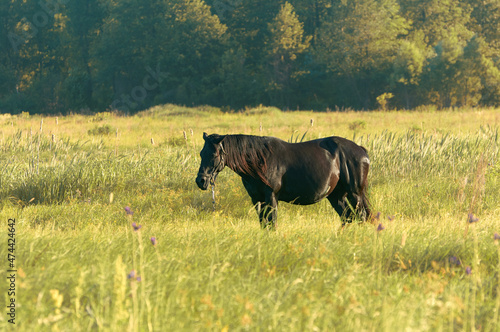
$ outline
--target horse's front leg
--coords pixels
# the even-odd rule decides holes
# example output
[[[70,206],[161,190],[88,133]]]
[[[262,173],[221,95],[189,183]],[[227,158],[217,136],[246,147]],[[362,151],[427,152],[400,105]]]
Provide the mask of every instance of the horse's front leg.
[[[276,217],[276,213],[275,212],[273,217],[273,209],[270,204],[268,204],[264,201],[254,201],[253,199],[254,206],[258,216],[261,227],[264,229],[270,224],[272,228],[275,223],[274,224],[273,219],[274,217],[274,221]]]
[[[263,203],[259,212],[259,217],[262,229],[268,226],[274,230],[277,225],[277,199],[275,193],[271,190],[267,190],[265,196],[265,200],[264,205]]]
[[[258,214],[260,223],[262,228],[266,228],[269,224],[272,228],[276,228],[277,212],[277,199],[274,193],[271,188],[262,186],[264,185],[253,181],[249,181],[248,179],[242,178],[242,181],[244,186],[251,198],[254,206]]]

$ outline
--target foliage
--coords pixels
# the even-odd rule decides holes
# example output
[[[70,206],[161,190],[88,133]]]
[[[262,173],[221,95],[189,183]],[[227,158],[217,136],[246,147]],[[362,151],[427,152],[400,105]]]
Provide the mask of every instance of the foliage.
[[[387,110],[387,105],[390,99],[391,99],[395,96],[391,93],[384,93],[382,94],[376,98],[376,100],[381,110]]]
[[[358,121],[354,121],[349,124],[349,129],[354,131],[355,132],[356,132],[361,129],[365,129],[366,127],[366,122],[362,120],[356,120]]]
[[[109,135],[109,134],[114,132],[115,130],[111,125],[107,124],[106,124],[102,126],[97,126],[92,129],[89,129],[88,132],[89,135]]]
[[[0,4],[0,78],[0,113],[18,113],[28,110],[33,113],[64,114],[73,112],[117,110],[132,114],[158,104],[208,105],[238,110],[262,104],[288,109],[311,109],[324,110],[336,108],[373,109],[378,107],[376,98],[384,93],[392,93],[391,107],[408,109],[433,104],[440,109],[450,107],[498,106],[500,79],[500,6],[496,0],[439,0],[285,1],[198,0],[142,1],[85,0],[73,2],[40,2],[28,0],[19,2],[9,1]]]
[[[359,2],[335,1],[335,6],[330,19],[325,22],[319,30],[319,36],[317,45],[318,57],[332,72],[348,83],[355,94],[350,96],[354,96],[362,103],[355,106],[370,108],[373,102],[373,94],[378,92],[379,87],[388,83],[381,81],[381,76],[390,69],[390,65],[394,60],[400,41],[399,37],[406,34],[409,26],[405,18],[399,14],[399,4],[393,0],[378,1],[372,0],[364,0]]]
[[[295,63],[300,55],[306,51],[310,44],[311,36],[305,37],[303,27],[296,14],[293,7],[290,3],[285,2],[278,14],[268,26],[269,32],[268,48],[270,85],[268,89],[272,96],[270,99],[272,104],[289,107],[292,89],[292,80],[296,80],[300,74],[297,70]]]

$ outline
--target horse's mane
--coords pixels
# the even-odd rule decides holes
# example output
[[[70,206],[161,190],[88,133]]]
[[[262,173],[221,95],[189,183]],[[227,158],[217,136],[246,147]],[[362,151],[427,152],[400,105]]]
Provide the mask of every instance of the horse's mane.
[[[245,174],[261,180],[267,185],[270,185],[266,177],[267,166],[267,158],[271,152],[271,148],[267,139],[262,137],[243,135],[226,135],[222,141],[223,146],[226,154],[226,165],[235,172]]]

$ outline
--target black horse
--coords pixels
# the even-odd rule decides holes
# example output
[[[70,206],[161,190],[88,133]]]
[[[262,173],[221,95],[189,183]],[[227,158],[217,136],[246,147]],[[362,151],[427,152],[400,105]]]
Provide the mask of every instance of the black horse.
[[[299,143],[288,143],[277,138],[242,135],[219,135],[215,134],[208,136],[204,133],[205,144],[200,153],[202,160],[196,180],[199,189],[206,190],[210,184],[214,184],[217,176],[226,166],[241,176],[243,184],[251,198],[259,216],[261,226],[265,228],[269,224],[275,228],[278,200],[294,204],[305,205],[316,203],[326,197],[341,218],[342,225],[356,218],[366,220],[371,214],[366,194],[367,177],[370,163],[366,149],[349,140],[339,137],[330,137]]]

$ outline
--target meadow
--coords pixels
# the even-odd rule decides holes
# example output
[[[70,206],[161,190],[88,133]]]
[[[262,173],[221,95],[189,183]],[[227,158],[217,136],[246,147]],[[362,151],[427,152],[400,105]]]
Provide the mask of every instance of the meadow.
[[[500,331],[500,181],[499,144],[500,111],[496,109],[469,109],[355,112],[342,110],[320,113],[306,111],[286,112],[264,106],[233,114],[209,107],[190,108],[164,104],[130,117],[112,113],[52,117],[0,115],[0,252],[1,330],[29,331]],[[215,189],[215,212],[210,191],[200,191],[194,182],[199,166],[203,132],[224,134],[239,133],[274,136],[293,142],[335,135],[349,138],[366,147],[370,155],[369,196],[374,214],[379,215],[373,221],[341,227],[340,219],[326,200],[311,206],[279,205],[277,230],[261,230],[254,210],[238,176],[227,169],[219,175]],[[8,296],[10,263],[16,268],[15,296]],[[16,305],[15,325],[9,322],[7,307],[13,297]],[[15,219],[14,231],[8,224],[8,218]],[[15,238],[15,246],[8,246],[9,238]],[[9,262],[8,253],[16,257]]]

